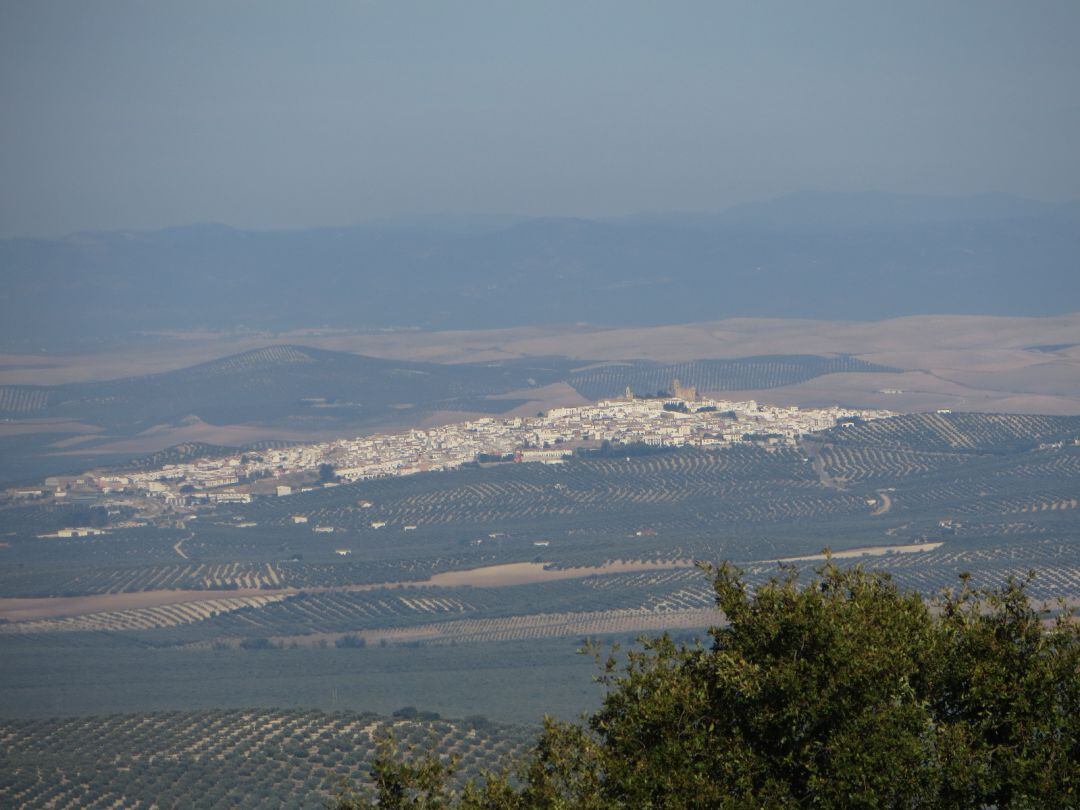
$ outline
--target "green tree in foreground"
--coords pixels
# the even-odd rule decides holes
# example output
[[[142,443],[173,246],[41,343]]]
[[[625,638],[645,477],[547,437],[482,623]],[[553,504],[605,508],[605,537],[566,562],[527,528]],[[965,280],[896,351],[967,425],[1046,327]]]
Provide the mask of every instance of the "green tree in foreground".
[[[1002,807],[1063,808],[1080,806],[1080,632],[1069,614],[1048,622],[1031,604],[1022,583],[1012,581],[997,591],[971,589],[967,582],[930,605],[915,593],[901,593],[886,575],[836,567],[829,561],[808,585],[800,586],[793,571],[750,593],[739,572],[727,564],[709,570],[727,625],[711,630],[711,648],[677,646],[667,636],[647,642],[621,665],[608,659],[601,680],[610,687],[600,710],[581,725],[547,720],[537,745],[513,777],[497,773],[458,789],[453,786],[453,763],[399,755],[388,742],[373,765],[374,800],[346,790],[337,801],[338,810],[365,808],[492,808],[887,807]]]

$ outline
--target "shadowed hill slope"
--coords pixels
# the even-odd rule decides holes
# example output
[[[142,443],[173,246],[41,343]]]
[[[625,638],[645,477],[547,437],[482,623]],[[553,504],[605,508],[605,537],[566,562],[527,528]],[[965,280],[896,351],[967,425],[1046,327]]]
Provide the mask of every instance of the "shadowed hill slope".
[[[371,422],[396,410],[417,407],[465,410],[485,410],[483,396],[518,388],[547,384],[567,373],[566,361],[537,359],[451,366],[381,359],[286,344],[250,351],[176,371],[112,381],[51,386],[10,386],[0,389],[0,412],[8,415],[78,419],[123,432],[137,432],[157,424],[170,423],[192,415],[215,424],[272,422],[288,419],[316,426],[347,422]],[[515,402],[503,400],[486,407],[497,412],[513,406]]]

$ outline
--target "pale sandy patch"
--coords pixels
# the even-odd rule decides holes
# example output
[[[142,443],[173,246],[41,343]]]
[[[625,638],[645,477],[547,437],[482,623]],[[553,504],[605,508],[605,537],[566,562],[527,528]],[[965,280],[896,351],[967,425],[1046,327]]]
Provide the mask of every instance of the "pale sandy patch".
[[[0,384],[10,385],[19,384],[49,385],[110,380],[156,373],[188,367],[224,356],[280,342],[269,338],[249,338],[234,340],[167,341],[150,345],[135,345],[83,354],[55,354],[28,357],[24,363],[16,363],[10,355],[0,355],[0,364],[9,366],[0,370]]]
[[[544,411],[557,407],[571,407],[589,404],[591,401],[584,397],[566,382],[560,382],[534,388],[520,389],[489,397],[493,400],[512,399],[523,399],[528,400],[501,415],[508,417],[523,416],[534,416],[537,412]]]
[[[893,553],[897,554],[933,551],[944,544],[940,541],[911,544],[884,546],[874,546],[862,547],[831,552],[832,559],[846,559],[870,556],[880,556]],[[828,555],[821,553],[813,555],[795,556],[779,558],[770,562],[785,562],[825,560]]]
[[[543,563],[530,562],[514,563],[441,573],[424,580],[356,584],[352,585],[304,588],[305,592],[316,593],[394,589],[472,587],[497,587],[574,579],[602,574],[671,569],[694,566],[691,560],[653,561],[627,561],[610,561],[601,566],[560,569],[547,568]],[[65,597],[21,598],[0,598],[0,619],[15,621],[52,617],[73,616],[155,606],[202,601],[239,596],[292,594],[298,592],[296,588],[264,588],[227,590],[161,590]]]
[[[1047,362],[1048,355],[1035,351],[1009,348],[1001,349],[963,349],[907,351],[901,350],[858,354],[860,358],[867,362],[908,370],[934,369],[939,370],[962,370],[970,372],[996,372],[1022,368]]]
[[[512,563],[437,574],[424,581],[412,584],[418,586],[455,587],[469,586],[476,587],[495,587],[576,579],[605,574],[649,571],[693,567],[695,563],[691,560],[651,561],[620,560],[608,562],[598,566],[569,568],[552,568],[543,563],[535,562]]]
[[[1080,362],[1053,359],[1046,362],[987,371],[964,368],[934,369],[938,376],[972,388],[1010,393],[1072,397],[1080,397]]]
[[[882,501],[871,513],[872,516],[878,516],[888,513],[891,509],[892,505],[892,501],[890,496],[887,492],[879,491],[876,496]]]
[[[670,362],[693,359],[734,357],[767,354],[813,353],[817,354],[850,353],[858,355],[886,352],[923,352],[949,350],[1021,349],[1030,345],[1080,342],[1080,312],[1047,318],[1009,318],[982,316],[916,316],[873,322],[819,321],[792,319],[756,319],[738,318],[712,322],[643,328],[615,328],[571,335],[537,335],[500,344],[509,351],[526,355],[553,354],[594,360],[639,358]]]
[[[234,590],[163,590],[68,597],[20,598],[0,598],[0,618],[9,621],[21,621],[33,619],[63,617],[184,603],[198,602],[233,597],[261,595],[286,592],[255,589],[238,589]]]

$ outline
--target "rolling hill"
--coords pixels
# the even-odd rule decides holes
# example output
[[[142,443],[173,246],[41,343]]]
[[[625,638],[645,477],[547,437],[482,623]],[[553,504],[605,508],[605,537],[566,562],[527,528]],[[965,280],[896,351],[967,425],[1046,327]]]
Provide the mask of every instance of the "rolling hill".
[[[663,364],[644,361],[596,364],[559,357],[534,357],[471,363],[445,364],[396,360],[287,344],[250,350],[181,369],[113,380],[55,385],[0,385],[0,415],[11,432],[0,437],[0,482],[33,481],[52,474],[80,472],[92,466],[117,464],[178,445],[185,449],[207,445],[247,446],[266,441],[303,441],[418,425],[433,417],[459,413],[462,421],[477,413],[499,415],[526,405],[535,410],[545,408],[544,387],[563,382],[561,405],[582,396],[591,400],[622,395],[628,385],[641,394],[668,388],[675,377],[703,391],[734,390],[752,384],[765,388],[788,385],[839,371],[888,373],[894,370],[847,356],[787,355]]]
[[[537,359],[451,366],[390,360],[291,345],[281,345],[245,352],[176,371],[102,382],[49,386],[9,386],[0,388],[0,415],[77,419],[121,433],[137,433],[153,426],[193,417],[215,424],[301,422],[311,427],[374,422],[398,411],[415,409],[504,410],[516,404],[506,400],[485,403],[483,397],[513,389],[542,385],[558,380],[567,373],[567,361]]]

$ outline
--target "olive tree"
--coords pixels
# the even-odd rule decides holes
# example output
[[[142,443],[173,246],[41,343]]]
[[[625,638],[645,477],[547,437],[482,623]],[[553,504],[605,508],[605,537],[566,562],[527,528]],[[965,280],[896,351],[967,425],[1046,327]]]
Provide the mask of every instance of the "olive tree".
[[[931,601],[899,589],[887,575],[834,565],[830,559],[804,584],[792,568],[753,591],[733,566],[707,567],[724,621],[710,632],[711,644],[686,646],[665,635],[600,663],[607,690],[601,709],[580,723],[546,721],[536,746],[518,767],[460,786],[453,777],[454,764],[429,756],[406,756],[385,742],[374,763],[370,792],[342,792],[337,808],[492,808],[890,807],[895,808],[1076,807],[1080,799],[1080,631],[1064,604],[1053,620],[1031,602],[1024,581],[1011,580],[995,590],[973,588],[965,576],[958,587]]]

